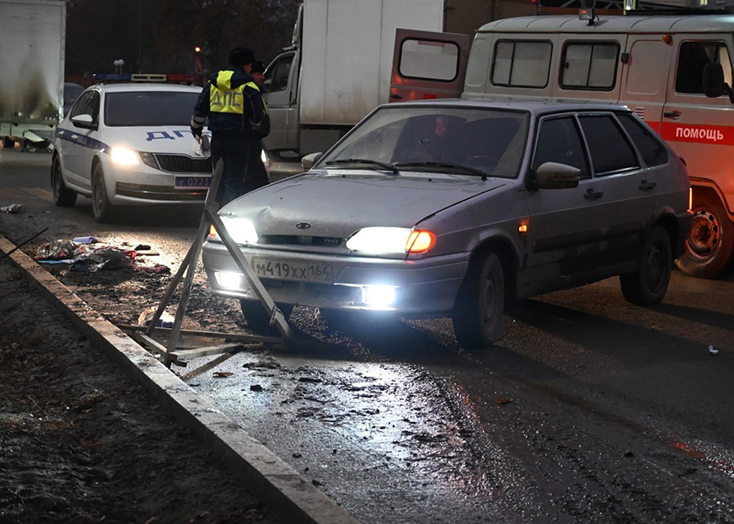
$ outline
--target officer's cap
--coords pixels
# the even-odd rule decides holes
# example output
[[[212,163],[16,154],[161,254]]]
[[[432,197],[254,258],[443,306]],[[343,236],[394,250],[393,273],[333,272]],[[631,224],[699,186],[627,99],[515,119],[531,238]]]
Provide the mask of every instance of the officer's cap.
[[[255,61],[255,57],[253,51],[246,47],[236,47],[229,52],[228,57],[229,64],[233,66],[240,66],[244,65],[251,64]]]
[[[251,73],[264,73],[264,72],[266,68],[266,64],[261,60],[255,60],[252,64],[251,69]]]

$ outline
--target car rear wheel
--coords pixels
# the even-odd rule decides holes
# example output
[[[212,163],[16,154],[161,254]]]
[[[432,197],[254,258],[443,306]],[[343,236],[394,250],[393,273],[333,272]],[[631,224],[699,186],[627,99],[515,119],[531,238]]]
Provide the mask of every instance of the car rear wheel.
[[[648,236],[642,250],[640,266],[637,272],[620,276],[621,289],[626,300],[633,304],[645,306],[661,302],[667,291],[670,281],[672,265],[672,253],[670,237],[663,227],[655,226]]]
[[[693,208],[694,216],[692,228],[686,243],[685,253],[676,262],[679,269],[687,275],[702,278],[715,278],[723,276],[730,272],[734,263],[734,224],[729,220],[727,212],[716,194],[710,191],[703,191],[695,196]]]
[[[56,206],[61,207],[72,207],[75,203],[77,199],[77,193],[67,188],[64,183],[59,159],[57,157],[53,159],[51,170],[51,183],[53,195],[53,199]]]
[[[104,176],[101,164],[97,164],[94,169],[92,180],[92,201],[93,213],[96,220],[101,223],[109,222],[113,219],[114,213],[113,206],[108,197],[104,179]]]
[[[280,333],[275,325],[270,326],[270,315],[259,301],[245,300],[240,300],[241,310],[250,330],[260,335],[280,337]],[[293,311],[293,305],[278,303],[277,306],[283,314],[287,321]]]
[[[460,345],[470,349],[492,346],[502,334],[505,299],[505,284],[504,271],[499,257],[494,253],[490,252],[473,260],[466,275],[455,304],[452,317],[455,336]]]

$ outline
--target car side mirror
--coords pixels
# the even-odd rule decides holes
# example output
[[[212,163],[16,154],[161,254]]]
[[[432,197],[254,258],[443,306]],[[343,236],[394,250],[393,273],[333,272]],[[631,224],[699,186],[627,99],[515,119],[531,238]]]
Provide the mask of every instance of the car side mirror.
[[[304,170],[310,170],[316,162],[318,162],[323,155],[320,151],[316,153],[312,153],[305,156],[301,159],[301,165]]]
[[[74,126],[89,129],[97,129],[97,125],[94,121],[92,116],[88,114],[82,114],[71,117],[71,121]]]
[[[539,166],[532,179],[532,184],[534,188],[541,189],[561,189],[574,188],[578,186],[581,171],[577,168],[569,165],[552,162],[547,162]]]

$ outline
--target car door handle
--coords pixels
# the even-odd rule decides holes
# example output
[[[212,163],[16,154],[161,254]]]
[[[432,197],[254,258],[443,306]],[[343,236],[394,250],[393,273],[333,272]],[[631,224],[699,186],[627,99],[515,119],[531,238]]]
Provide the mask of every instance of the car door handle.
[[[681,117],[681,113],[678,111],[673,111],[669,112],[664,112],[663,115],[665,118],[678,119]]]
[[[72,136],[71,134],[71,139],[75,141],[78,139],[78,135],[74,134]]]
[[[398,94],[392,94],[390,97],[397,100],[403,99],[403,96],[402,96]]]
[[[595,192],[592,188],[588,189],[584,195],[584,199],[585,198],[589,200],[595,200],[600,198],[603,196],[603,192]]]
[[[639,189],[645,191],[651,190],[656,187],[656,183],[644,180],[639,184]]]

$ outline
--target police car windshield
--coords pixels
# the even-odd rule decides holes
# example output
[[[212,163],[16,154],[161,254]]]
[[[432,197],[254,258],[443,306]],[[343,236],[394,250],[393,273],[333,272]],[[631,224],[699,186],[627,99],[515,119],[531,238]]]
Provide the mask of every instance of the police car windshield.
[[[127,92],[107,93],[105,100],[105,124],[112,127],[121,126],[131,127],[172,125],[189,126],[192,113],[198,94],[194,92],[148,92],[143,91],[139,92]]]

